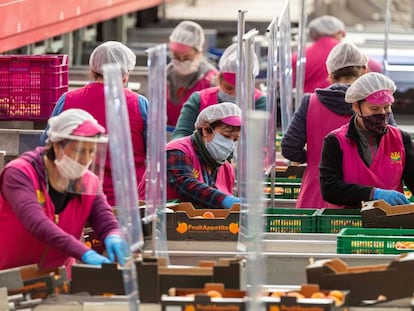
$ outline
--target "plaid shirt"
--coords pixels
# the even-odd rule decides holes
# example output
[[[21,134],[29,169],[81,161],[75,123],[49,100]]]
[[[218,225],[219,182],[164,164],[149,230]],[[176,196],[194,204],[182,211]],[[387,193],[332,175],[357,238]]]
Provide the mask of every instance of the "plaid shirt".
[[[184,152],[177,150],[167,150],[167,183],[176,190],[179,195],[179,199],[182,201],[192,202],[195,207],[204,208],[224,208],[221,204],[224,199],[227,195],[216,188],[215,181],[218,169],[214,170],[209,174],[205,166],[202,163],[202,169],[201,173],[203,177],[204,182],[200,182],[200,180],[194,176],[193,169],[193,164],[189,157]]]

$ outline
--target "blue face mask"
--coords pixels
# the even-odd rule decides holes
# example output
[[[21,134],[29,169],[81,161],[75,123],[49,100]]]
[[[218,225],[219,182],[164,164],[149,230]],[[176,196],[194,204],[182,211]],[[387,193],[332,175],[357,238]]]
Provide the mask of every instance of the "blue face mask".
[[[205,143],[205,145],[207,150],[210,154],[212,158],[218,162],[222,162],[226,160],[230,155],[233,151],[235,147],[235,142],[231,139],[225,137],[219,133],[215,132],[212,141],[208,142]]]
[[[223,102],[229,102],[236,103],[236,97],[228,94],[224,92],[221,90],[219,90],[218,96],[222,101]]]

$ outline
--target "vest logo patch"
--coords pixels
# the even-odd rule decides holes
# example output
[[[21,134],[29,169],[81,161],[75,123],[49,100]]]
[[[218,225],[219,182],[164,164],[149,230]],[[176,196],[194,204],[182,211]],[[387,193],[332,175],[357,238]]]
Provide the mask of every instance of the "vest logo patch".
[[[199,171],[193,168],[192,172],[194,177],[194,178],[198,179],[199,177]]]
[[[39,204],[44,205],[45,203],[45,197],[43,192],[38,189],[36,191],[37,199]]]
[[[394,164],[401,163],[401,155],[399,151],[395,151],[397,152],[391,152],[390,155],[391,163]]]

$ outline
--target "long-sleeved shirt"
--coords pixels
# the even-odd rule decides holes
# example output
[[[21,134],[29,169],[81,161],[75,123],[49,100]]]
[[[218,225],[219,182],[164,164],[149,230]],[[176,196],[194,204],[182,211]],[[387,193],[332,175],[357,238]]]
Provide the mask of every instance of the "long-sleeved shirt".
[[[204,166],[201,173],[203,175],[204,183],[194,177],[193,164],[189,156],[188,156],[183,152],[175,149],[167,151],[167,176],[169,185],[175,188],[179,195],[182,201],[191,201],[194,205],[206,208],[216,208],[221,207],[223,201],[228,195],[217,189],[215,182],[215,180],[217,173],[217,169],[212,171],[210,175]]]
[[[172,136],[172,139],[180,138],[192,134],[195,129],[194,125],[197,118],[200,112],[200,92],[194,92],[184,104],[181,110],[180,115],[178,119],[177,124]],[[255,109],[258,110],[266,111],[266,96],[262,95],[255,102]],[[217,103],[223,102],[219,96],[217,99]]]

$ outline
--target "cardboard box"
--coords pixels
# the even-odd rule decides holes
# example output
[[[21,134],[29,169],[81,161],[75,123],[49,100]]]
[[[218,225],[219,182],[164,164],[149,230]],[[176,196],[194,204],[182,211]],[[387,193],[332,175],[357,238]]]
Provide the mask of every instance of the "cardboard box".
[[[66,268],[63,266],[56,269],[39,270],[37,265],[29,265],[8,269],[0,270],[0,287],[6,287],[8,291],[8,295],[25,294],[30,294],[32,299],[40,298],[45,299],[49,294],[65,293],[69,293],[69,284],[66,273]]]
[[[367,300],[378,300],[381,294],[387,300],[397,299],[407,297],[411,297],[414,291],[414,253],[410,254],[402,255],[388,264],[365,266],[349,267],[346,263],[339,259],[320,260],[308,266],[306,270],[308,284],[309,283],[319,284],[320,288],[327,289],[335,289],[350,290],[349,301],[350,305],[358,305]]]
[[[276,177],[295,178],[302,178],[305,170],[306,169],[306,165],[300,165],[294,166],[296,165],[292,165],[290,166],[276,166],[275,170],[276,172]]]
[[[363,202],[361,210],[362,221],[363,227],[388,228],[395,228],[414,229],[414,204],[391,206],[386,202],[382,200]]]
[[[138,288],[141,302],[159,302],[162,294],[168,293],[169,288],[176,286],[183,287],[203,287],[205,283],[214,282],[222,282],[229,288],[239,288],[243,285],[242,274],[245,264],[245,259],[229,258],[220,259],[217,263],[213,261],[200,261],[199,266],[189,266],[167,265],[164,258],[146,258],[140,257],[134,262],[137,270]],[[115,264],[103,264],[102,267],[80,264],[72,266],[72,281],[71,285],[72,293],[87,292],[92,295],[101,295],[105,294],[122,295],[125,293],[122,275],[122,269]]]
[[[195,310],[217,310],[240,311],[248,310],[247,306],[248,300],[246,291],[240,290],[226,289],[222,284],[210,283],[201,288],[170,288],[168,295],[163,295],[161,299],[162,310],[166,311],[173,307],[178,311]],[[270,297],[264,292],[263,301],[266,311],[287,310],[298,311],[302,310],[315,311],[334,311],[346,310],[346,301],[347,293],[343,291],[344,297],[343,303],[336,306],[334,300],[327,298],[310,298],[315,291],[319,291],[319,286],[312,284],[301,285],[301,291],[294,293],[302,295],[300,299],[295,296]]]
[[[236,204],[230,209],[196,209],[190,202],[184,202],[169,207],[175,212],[167,213],[167,240],[226,240],[235,241],[238,239],[239,225],[240,205]],[[215,218],[204,218],[202,215],[209,211]]]

